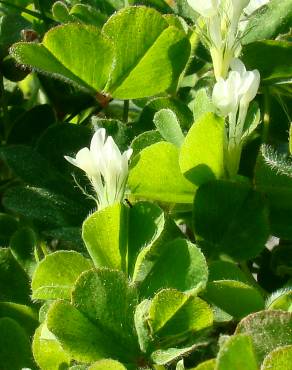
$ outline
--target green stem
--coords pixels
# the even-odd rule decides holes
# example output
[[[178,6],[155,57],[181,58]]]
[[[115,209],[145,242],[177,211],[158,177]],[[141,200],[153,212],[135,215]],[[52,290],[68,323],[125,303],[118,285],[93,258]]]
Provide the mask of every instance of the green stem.
[[[124,100],[123,116],[123,122],[127,123],[128,122],[129,108],[129,100]]]
[[[49,254],[50,252],[48,248],[47,247],[46,243],[43,241],[40,242],[40,247],[44,255],[45,256]]]
[[[263,130],[262,139],[265,144],[267,142],[269,137],[270,121],[270,102],[269,89],[267,88],[265,88],[264,93],[264,109],[263,126]]]

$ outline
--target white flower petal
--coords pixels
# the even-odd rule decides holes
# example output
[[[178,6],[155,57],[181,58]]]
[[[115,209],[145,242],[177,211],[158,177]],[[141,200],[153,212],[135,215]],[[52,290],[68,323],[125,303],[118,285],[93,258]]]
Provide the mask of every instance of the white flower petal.
[[[131,148],[128,149],[128,150],[123,153],[126,154],[126,155],[128,162],[131,157],[133,153],[133,149]]]
[[[104,145],[106,134],[106,130],[103,128],[99,128],[94,134],[92,138],[90,147],[90,151],[95,152],[100,152],[102,149]]]
[[[245,76],[245,80],[243,85],[244,93],[241,100],[245,104],[249,104],[255,97],[258,91],[260,83],[260,74],[258,70],[254,70],[254,71],[247,72]]]
[[[212,42],[212,43],[218,50],[222,47],[222,43],[221,24],[221,20],[219,15],[216,15],[211,18],[210,18],[208,26],[209,37]]]
[[[197,12],[204,17],[208,18],[214,16],[218,12],[221,0],[187,0],[189,5]]]
[[[244,63],[238,58],[233,58],[231,61],[230,66],[232,70],[237,72],[241,75],[244,75],[242,74],[246,73],[246,69]]]
[[[218,110],[220,111],[223,116],[227,116],[231,113],[236,113],[238,106],[239,101],[238,100],[238,89],[240,85],[240,76],[238,72],[230,72],[227,80],[222,79],[224,78],[219,78],[217,82],[214,87],[212,97],[213,103]]]
[[[84,147],[86,148],[80,149],[76,155],[76,158],[68,157],[70,156],[65,156],[65,159],[72,164],[77,167],[78,167],[88,174],[88,176],[94,176],[96,172],[95,164],[88,148]]]

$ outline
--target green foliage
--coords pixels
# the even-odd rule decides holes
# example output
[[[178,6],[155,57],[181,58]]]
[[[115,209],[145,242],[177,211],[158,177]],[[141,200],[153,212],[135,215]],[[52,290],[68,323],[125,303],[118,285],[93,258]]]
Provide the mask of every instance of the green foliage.
[[[236,333],[249,335],[252,339],[258,363],[261,363],[266,355],[277,348],[291,344],[291,337],[292,333],[291,329],[292,325],[292,314],[287,312],[279,311],[262,311],[248,316],[241,321],[236,329]]]
[[[187,179],[196,185],[201,185],[211,180],[224,177],[225,172],[224,167],[225,136],[224,121],[213,114],[208,113],[197,120],[189,131],[183,144],[182,147],[179,160],[181,171]]]
[[[185,65],[189,55],[190,49],[188,41],[183,33],[174,27],[168,27],[168,24],[159,13],[149,8],[138,7],[126,9],[110,19],[105,25],[102,32],[113,42],[115,50],[116,62],[105,90],[109,92],[118,99],[141,98],[148,96],[152,96],[167,90],[178,77]],[[126,55],[124,47],[127,43],[129,50]]]
[[[50,370],[55,370],[65,368],[70,364],[70,357],[61,347],[58,341],[52,336],[45,335],[48,330],[45,325],[41,325],[36,331],[34,336],[32,345],[34,358],[40,368],[44,368]]]
[[[173,203],[173,202],[182,203],[192,203],[195,188],[190,182],[185,179],[181,173],[179,165],[179,151],[172,143],[160,142],[146,148],[139,153],[132,162],[128,183],[132,193],[135,197],[144,198]],[[159,157],[159,161],[155,160]]]
[[[248,370],[256,370],[258,369],[256,360],[255,355],[253,350],[252,341],[250,337],[243,335],[235,335],[226,340],[220,349],[217,359],[216,369],[221,370],[240,370],[244,368],[244,367]]]
[[[183,338],[190,333],[199,331],[212,325],[212,312],[206,303],[197,297],[189,296],[180,292],[172,290],[162,290],[156,295],[151,303],[149,310],[149,324],[152,335],[154,335],[162,346],[162,341],[168,342],[173,340],[175,336],[175,342],[178,343],[181,336]],[[172,345],[169,342],[167,346]]]
[[[111,61],[113,57],[113,49],[110,42],[107,38],[101,36],[99,30],[89,26],[83,26],[75,24],[71,24],[50,30],[45,37],[42,44],[20,43],[15,45],[12,50],[13,54],[18,62],[24,64],[34,67],[37,70],[44,71],[51,74],[56,77],[61,77],[92,91],[98,91],[104,88],[110,71]],[[94,73],[95,64],[99,66],[99,73]],[[84,68],[85,63],[87,67]]]
[[[243,44],[248,44],[255,41],[262,40],[269,40],[274,38],[281,34],[288,32],[291,25],[292,15],[291,8],[292,10],[292,4],[291,0],[284,0],[280,2],[276,0],[272,0],[268,3],[266,8],[261,10],[253,15],[252,16],[249,21],[247,31],[246,29],[246,34],[243,39]]]
[[[181,129],[178,121],[176,116],[171,110],[167,109],[163,109],[161,110],[155,114],[154,119],[154,123],[157,129],[165,140],[170,142],[178,147],[180,147],[182,143],[184,140],[184,136]]]
[[[288,365],[286,364],[291,364],[292,356],[292,349],[291,344],[290,346],[286,346],[280,347],[272,351],[264,360],[262,365],[262,369],[265,370],[269,369],[272,370],[279,370],[283,369]]]
[[[9,248],[1,248],[0,251],[0,301],[10,301],[22,304],[30,303],[30,299],[29,296],[30,292],[30,288],[29,279],[25,272],[13,256]]]
[[[181,0],[48,0],[0,0],[0,370],[105,370],[288,370],[292,361],[292,310],[291,147],[291,39],[292,2],[273,0],[246,17],[243,13],[238,24],[236,16],[237,1],[230,2],[230,9],[216,9],[215,14],[222,19],[222,48],[215,17],[204,19],[199,8],[205,2]],[[232,72],[233,82],[224,83],[230,69],[229,61],[240,52],[247,71],[258,69],[261,77],[259,90],[256,72]],[[107,201],[100,205],[96,200],[102,189]]]
[[[115,269],[126,269],[126,265],[127,242],[126,238],[127,220],[127,208],[121,204],[116,204],[92,215],[83,223],[83,238],[90,255],[96,267],[107,267]]]
[[[255,179],[257,189],[265,194],[269,201],[269,205],[271,210],[270,215],[272,231],[274,235],[286,238],[290,238],[291,234],[290,224],[288,220],[292,210],[291,197],[292,185],[291,160],[284,156],[282,156],[270,147],[268,146],[263,146],[258,157],[256,166]]]
[[[206,284],[208,276],[208,272],[206,262],[204,257],[200,250],[193,244],[183,239],[177,239],[161,245],[157,244],[147,248],[139,254],[135,268],[133,279],[141,284],[140,288],[143,296],[150,296],[161,288],[174,288],[186,292],[196,292],[202,290]]]
[[[31,358],[31,354],[29,338],[25,332],[19,324],[15,320],[5,317],[0,319],[0,328],[1,332],[0,347],[0,356],[1,366],[3,370],[13,370],[25,367],[30,367],[34,365]]]
[[[49,74],[57,78],[62,78],[91,92],[104,91],[118,99],[140,98],[154,95],[165,91],[177,80],[185,65],[190,51],[189,43],[183,32],[174,27],[169,27],[165,19],[157,12],[149,8],[137,7],[132,7],[122,11],[111,17],[101,31],[93,26],[74,24],[69,24],[49,30],[41,44],[21,43],[14,45],[11,51],[18,62],[32,67],[39,71]],[[129,45],[127,49],[123,48],[125,44]],[[98,73],[95,72],[98,66]]]
[[[264,309],[264,300],[260,293],[253,287],[239,281],[227,280],[216,280],[207,284],[206,290],[203,295],[204,299],[212,303],[216,306],[220,308],[232,316],[238,319],[242,318],[251,313]],[[236,297],[236,300],[233,300],[233,297]]]
[[[279,41],[269,40],[267,41],[257,41],[245,46],[243,52],[243,59],[248,68],[251,69],[257,68],[260,72],[263,83],[271,85],[280,81],[289,81],[292,76],[291,66],[285,62],[290,59],[292,54],[292,43],[287,41]]]
[[[45,257],[38,265],[37,269],[36,269],[32,278],[32,289],[33,293],[32,295],[33,299],[40,299],[45,300],[61,298],[64,299],[70,299],[71,295],[71,291],[75,282],[81,273],[92,268],[92,264],[90,260],[86,259],[82,255],[72,251],[58,251]]]
[[[111,370],[126,370],[126,368],[120,363],[116,361],[112,360],[101,360],[90,366],[89,370],[102,370],[106,368],[106,369]]]
[[[267,208],[261,195],[252,190],[249,185],[218,180],[207,183],[200,187],[196,193],[194,204],[194,230],[197,237],[207,253],[211,255],[215,255],[226,254],[237,260],[246,260],[257,256],[264,248],[269,234]],[[231,191],[233,196],[230,196]]]

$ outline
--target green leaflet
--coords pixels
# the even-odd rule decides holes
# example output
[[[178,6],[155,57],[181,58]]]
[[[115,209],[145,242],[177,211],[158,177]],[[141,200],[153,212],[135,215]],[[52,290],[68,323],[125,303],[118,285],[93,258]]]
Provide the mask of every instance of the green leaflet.
[[[95,27],[76,24],[69,24],[51,29],[45,36],[42,44],[28,43],[19,43],[14,45],[11,50],[13,56],[16,58],[17,62],[31,66],[37,70],[46,72],[56,77],[72,82],[92,92],[103,90],[109,75],[113,58],[113,48],[110,41],[105,37],[101,35],[99,30]],[[96,69],[98,67],[98,74]]]
[[[242,40],[243,44],[248,44],[255,41],[262,40],[270,40],[276,38],[279,34],[283,34],[289,31],[291,25],[292,15],[292,0],[281,0],[280,2],[277,0],[270,0],[265,8],[255,13],[251,16],[244,36]]]
[[[42,338],[42,332],[44,325],[41,325],[36,331],[34,336],[32,345],[33,353],[35,360],[41,369],[52,370],[58,370],[62,366],[70,364],[70,357],[62,348],[60,344],[57,340],[52,338],[48,339]]]
[[[250,315],[243,319],[238,325],[235,334],[248,334],[252,339],[258,363],[259,365],[266,355],[273,350],[279,347],[292,344],[292,314],[287,312],[279,311],[262,311]]]
[[[241,369],[250,370],[258,370],[256,358],[254,353],[252,341],[250,337],[246,335],[235,335],[226,340],[220,349],[218,354],[215,369],[218,370],[243,370]]]
[[[51,29],[45,36],[41,44],[29,43],[17,43],[11,49],[11,53],[19,63],[27,65],[41,72],[63,79],[91,92],[104,92],[118,99],[140,98],[154,95],[166,91],[179,77],[188,59],[190,51],[190,44],[184,33],[175,27],[169,26],[163,16],[153,9],[141,7],[127,7],[108,19],[101,32],[96,26],[71,23]]]
[[[20,369],[24,367],[29,367],[33,366],[31,351],[30,346],[29,338],[22,327],[15,321],[10,318],[5,317],[0,319],[0,330],[1,334],[0,339],[0,357],[1,369],[6,370],[11,370]]]
[[[225,172],[224,167],[225,134],[225,127],[224,120],[220,118],[212,113],[206,113],[198,118],[198,119],[193,125],[187,135],[181,149],[179,160],[180,167],[183,174],[187,179],[196,185],[200,185],[211,180],[224,177]]]
[[[265,358],[262,364],[261,370],[281,370],[287,368],[287,366],[289,367],[292,362],[292,345],[287,345],[289,346],[285,346],[277,348],[269,353]]]
[[[179,165],[179,151],[174,145],[166,142],[159,142],[142,150],[133,160],[131,166],[128,183],[133,195],[139,197],[171,203],[192,203],[195,190],[195,186],[185,179],[181,173]]]
[[[246,284],[238,281],[228,280],[219,280],[208,283],[206,289],[203,294],[204,299],[209,302],[212,303],[234,317],[239,319],[244,317],[250,313],[258,311],[264,309],[264,299],[256,288]]]
[[[47,255],[38,265],[34,273],[32,280],[32,287],[33,293],[32,297],[35,299],[42,299],[44,300],[61,298],[64,299],[70,299],[71,295],[71,291],[75,282],[81,273],[92,268],[93,267],[92,262],[76,252],[72,251],[57,251],[57,252]]]
[[[226,254],[237,260],[247,260],[258,255],[264,248],[269,235],[269,228],[267,211],[267,207],[261,194],[254,191],[248,185],[239,183],[217,180],[205,184],[200,187],[196,193],[194,204],[193,218],[194,224],[194,230],[199,242],[205,252],[211,255],[215,255]]]
[[[109,81],[105,90],[111,93],[115,97],[120,99],[139,98],[155,95],[168,89],[171,85],[173,80],[176,80],[184,67],[190,51],[190,46],[183,32],[174,27],[168,27],[167,22],[163,19],[159,13],[151,9],[142,7],[130,7],[118,13],[105,24],[103,31],[113,42],[116,54],[116,62]],[[128,45],[126,53],[123,45]],[[135,90],[139,87],[139,91]]]

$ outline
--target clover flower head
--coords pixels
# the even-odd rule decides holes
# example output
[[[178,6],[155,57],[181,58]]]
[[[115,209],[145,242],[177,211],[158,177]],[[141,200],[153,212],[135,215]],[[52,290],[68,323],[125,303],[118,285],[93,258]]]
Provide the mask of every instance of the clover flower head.
[[[104,128],[99,128],[92,137],[90,148],[85,147],[78,151],[75,158],[67,156],[65,156],[65,159],[75,166],[81,169],[85,172],[95,191],[98,210],[122,201],[124,196],[128,174],[128,163],[132,153],[132,149],[127,150],[122,154],[111,136],[106,137],[106,132]]]
[[[220,77],[226,78],[230,65],[231,60],[240,54],[241,46],[240,41],[246,26],[246,18],[247,12],[252,12],[263,4],[268,2],[270,0],[258,0],[257,4],[254,0],[188,0],[189,5],[197,12],[201,15],[203,27],[201,29],[201,33],[205,42],[209,49],[213,62],[216,80],[218,81]],[[241,24],[245,22],[244,26]]]
[[[250,103],[256,96],[260,82],[260,75],[258,70],[247,71],[243,63],[238,59],[233,59],[231,62],[231,71],[230,71],[227,79],[219,78],[213,89],[212,99],[215,106],[224,117],[230,114],[237,114],[237,111],[240,105],[246,109]]]

